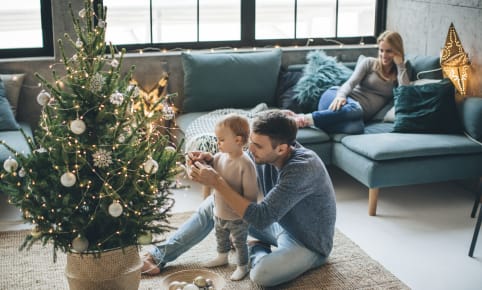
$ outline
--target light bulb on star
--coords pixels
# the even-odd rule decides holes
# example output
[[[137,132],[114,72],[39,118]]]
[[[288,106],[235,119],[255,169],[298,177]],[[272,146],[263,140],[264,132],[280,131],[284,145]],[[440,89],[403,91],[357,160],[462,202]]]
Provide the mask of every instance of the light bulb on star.
[[[76,176],[71,172],[67,172],[62,175],[60,180],[62,185],[66,187],[70,187],[74,185],[76,181]]]
[[[76,119],[70,123],[70,129],[74,134],[79,135],[85,132],[86,128],[86,126],[85,122],[79,119]]]
[[[151,158],[144,163],[144,171],[149,174],[155,174],[157,171],[159,167],[158,162]]]
[[[80,235],[73,239],[72,243],[72,247],[75,251],[79,252],[83,252],[87,250],[89,245],[89,241],[84,237]]]
[[[122,214],[123,210],[123,209],[122,205],[118,202],[114,201],[113,203],[109,205],[108,210],[109,214],[113,217],[118,217]]]
[[[18,166],[18,162],[14,159],[10,157],[9,158],[5,160],[3,166],[6,171],[10,173],[11,173],[17,170]]]

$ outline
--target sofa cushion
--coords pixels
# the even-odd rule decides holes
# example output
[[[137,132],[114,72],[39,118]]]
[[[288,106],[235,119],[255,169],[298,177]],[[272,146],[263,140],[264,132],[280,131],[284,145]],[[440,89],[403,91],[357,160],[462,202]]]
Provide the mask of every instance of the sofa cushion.
[[[216,53],[208,54],[182,53],[182,63],[184,71],[184,93],[183,112],[192,112],[207,111],[222,108],[249,108],[263,102],[270,106],[274,106],[276,89],[281,63],[281,49],[276,49],[271,51],[247,53]]]
[[[19,101],[21,88],[24,80],[25,74],[0,74],[0,78],[3,82],[6,96],[9,102],[13,112],[14,116],[17,116],[17,112],[18,102]]]
[[[482,97],[471,97],[465,99],[462,106],[462,116],[464,128],[467,133],[471,137],[480,142],[482,142]]]
[[[19,125],[16,120],[10,104],[6,96],[6,93],[3,81],[0,78],[0,131],[18,130],[19,129]]]
[[[410,85],[400,86],[394,89],[395,115],[395,121],[394,132],[417,133],[460,133],[462,129],[455,102],[454,94],[455,90],[453,85],[448,78],[441,81],[418,86]]]
[[[407,56],[407,72],[411,81],[419,79],[442,79],[443,77],[441,68],[440,64],[440,60],[439,56],[423,56],[418,55],[414,56]]]
[[[276,96],[277,102],[277,106],[281,109],[287,109],[297,113],[302,113],[299,102],[293,97],[296,95],[294,88],[296,84],[302,76],[303,73],[301,69],[299,70],[292,70],[289,68],[286,70],[282,70],[279,78]]]
[[[319,100],[322,94],[330,87],[340,85],[348,79],[353,71],[342,64],[337,62],[334,57],[328,56],[322,50],[316,50],[308,53],[306,57],[308,62],[303,71],[303,75],[294,87],[295,95],[294,97],[300,105],[301,110],[305,113],[311,112],[317,109]]]
[[[482,153],[482,146],[461,135],[431,134],[414,134],[392,133],[382,133],[378,134],[351,135],[344,137],[340,142],[349,149],[372,160],[386,160],[403,158],[422,157],[444,155],[451,155],[477,153]]]
[[[301,128],[298,130],[297,137],[297,141],[304,145],[308,144],[312,144],[330,142],[330,136],[322,130],[315,128],[305,127],[307,128]]]

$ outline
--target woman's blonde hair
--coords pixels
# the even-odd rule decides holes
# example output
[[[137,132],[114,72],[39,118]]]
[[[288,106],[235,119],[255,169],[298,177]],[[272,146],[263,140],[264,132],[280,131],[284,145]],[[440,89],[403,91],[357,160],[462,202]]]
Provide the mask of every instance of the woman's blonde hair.
[[[400,55],[402,57],[402,61],[404,61],[404,53],[403,40],[401,36],[398,32],[390,31],[387,30],[378,36],[377,40],[377,44],[383,41],[387,43],[391,47],[395,53]],[[379,57],[374,65],[374,69],[383,79],[387,79],[383,74],[382,70],[382,66]],[[397,75],[396,72],[396,67],[394,64],[390,72],[391,77],[388,79],[396,80]]]

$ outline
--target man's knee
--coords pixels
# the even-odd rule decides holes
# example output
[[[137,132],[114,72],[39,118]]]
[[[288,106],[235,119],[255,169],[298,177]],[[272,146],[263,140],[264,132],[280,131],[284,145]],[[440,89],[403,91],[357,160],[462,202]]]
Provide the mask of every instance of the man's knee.
[[[274,269],[268,269],[259,264],[250,270],[250,280],[257,284],[264,287],[271,287],[276,285],[279,284],[278,280],[274,277],[276,270]]]

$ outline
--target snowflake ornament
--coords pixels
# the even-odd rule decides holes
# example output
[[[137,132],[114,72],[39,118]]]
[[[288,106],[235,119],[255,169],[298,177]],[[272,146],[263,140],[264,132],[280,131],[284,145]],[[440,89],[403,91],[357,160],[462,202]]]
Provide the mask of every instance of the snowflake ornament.
[[[97,73],[92,77],[89,88],[93,93],[97,93],[101,91],[105,83],[105,79],[104,78],[100,73]]]
[[[114,92],[116,93],[112,93],[109,99],[112,104],[118,106],[122,104],[124,100],[124,96],[123,94],[119,92]]]
[[[112,158],[112,152],[102,149],[100,149],[92,155],[94,162],[94,166],[101,168],[104,168],[109,166],[113,163]]]

